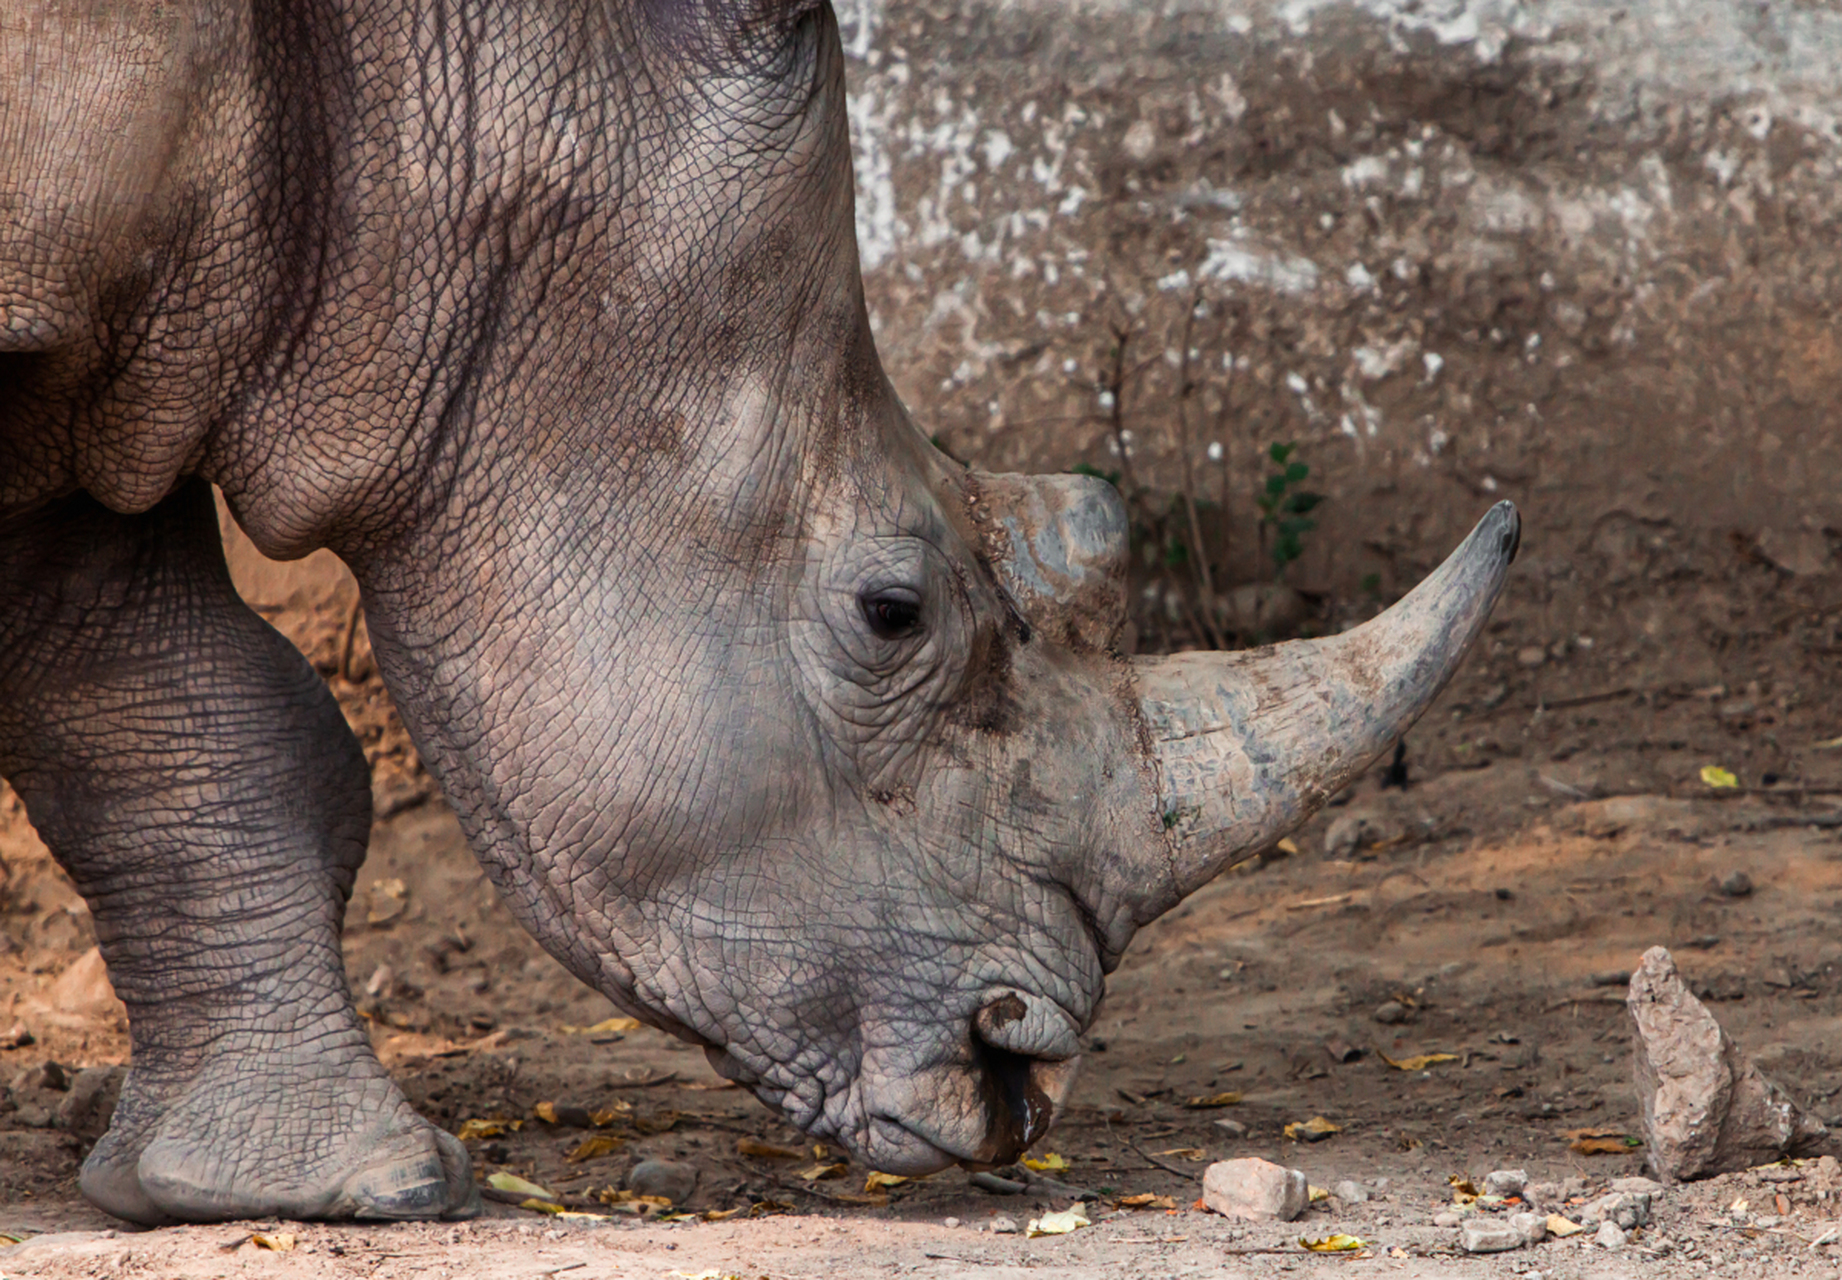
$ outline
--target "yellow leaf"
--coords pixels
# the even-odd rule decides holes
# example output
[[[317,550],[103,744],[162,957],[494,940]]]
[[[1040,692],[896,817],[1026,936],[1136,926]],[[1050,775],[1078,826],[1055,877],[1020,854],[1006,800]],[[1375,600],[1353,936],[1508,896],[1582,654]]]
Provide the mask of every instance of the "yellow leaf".
[[[467,1119],[455,1136],[463,1142],[495,1138],[519,1130],[522,1126],[522,1121],[498,1119]]]
[[[1183,1104],[1186,1109],[1211,1109],[1239,1105],[1243,1100],[1243,1095],[1238,1092],[1229,1091],[1205,1096],[1192,1096]]]
[[[1162,1150],[1156,1153],[1161,1156],[1174,1156],[1180,1159],[1193,1162],[1201,1162],[1207,1158],[1204,1150],[1200,1148],[1181,1147]]]
[[[1178,1207],[1173,1197],[1145,1193],[1133,1195],[1119,1198],[1115,1203],[1120,1208],[1139,1210],[1148,1209],[1174,1210]]]
[[[558,1198],[555,1193],[537,1184],[507,1172],[501,1171],[492,1174],[485,1180],[488,1185],[497,1190],[526,1197],[554,1201]]]
[[[727,1210],[707,1210],[696,1216],[707,1222],[725,1221],[746,1211],[746,1208],[739,1207]]]
[[[618,1152],[626,1145],[622,1139],[609,1135],[594,1135],[583,1140],[566,1158],[571,1162],[580,1162]]]
[[[1641,1140],[1626,1134],[1622,1130],[1606,1128],[1589,1128],[1566,1131],[1564,1135],[1569,1141],[1569,1149],[1578,1154],[1625,1154],[1642,1145]]]
[[[554,1125],[559,1123],[554,1102],[548,1101],[541,1101],[533,1107],[533,1114],[539,1119],[548,1124]]]
[[[1813,744],[1814,749],[1823,750],[1827,750],[1842,749],[1842,735],[1834,738],[1817,742]]]
[[[1549,1235],[1558,1238],[1565,1238],[1579,1233],[1585,1230],[1583,1226],[1570,1220],[1559,1214],[1549,1214],[1546,1219],[1546,1229]]]
[[[1315,1240],[1300,1237],[1299,1244],[1311,1252],[1335,1252],[1356,1251],[1367,1247],[1368,1243],[1360,1238],[1346,1234],[1336,1234]]]
[[[906,1183],[909,1179],[905,1176],[888,1174],[880,1171],[873,1171],[867,1177],[863,1189],[866,1194],[874,1193],[882,1189],[898,1186]]]
[[[1716,765],[1706,765],[1700,771],[1700,779],[1708,786],[1714,788],[1735,788],[1740,784],[1735,774]]]
[[[760,1141],[749,1136],[738,1140],[736,1147],[738,1154],[760,1158],[797,1160],[803,1158],[803,1153],[797,1150]]]
[[[1331,1194],[1328,1189],[1313,1185],[1308,1185],[1309,1202],[1313,1203],[1328,1200]]]
[[[517,1207],[554,1216],[562,1215],[565,1211],[562,1205],[546,1200],[533,1197],[520,1202]]]
[[[611,1186],[593,1194],[595,1199],[612,1207],[621,1207],[665,1209],[672,1207],[672,1202],[669,1198],[660,1196],[642,1196],[630,1190],[617,1190]]]
[[[281,1232],[266,1234],[259,1233],[251,1235],[251,1242],[261,1249],[278,1252],[289,1252],[296,1248],[296,1237],[291,1233]]]
[[[1029,1220],[1026,1232],[1027,1238],[1035,1238],[1043,1236],[1068,1234],[1091,1225],[1090,1221],[1078,1207],[1063,1211],[1046,1214],[1041,1218]]]
[[[1340,1127],[1320,1115],[1304,1122],[1295,1122],[1287,1124],[1284,1128],[1284,1136],[1293,1141],[1315,1142],[1341,1131]]]
[[[1297,856],[1299,852],[1299,847],[1290,837],[1279,840],[1275,846],[1276,851],[1289,856]]]
[[[1040,1172],[1063,1171],[1070,1167],[1068,1162],[1062,1155],[1052,1153],[1045,1153],[1039,1158],[1024,1158],[1021,1163],[1028,1168]]]
[[[1377,1053],[1384,1063],[1398,1070],[1411,1072],[1423,1070],[1430,1066],[1459,1060],[1458,1055],[1447,1053],[1437,1053],[1417,1055],[1397,1060],[1389,1057],[1385,1054]]]
[[[1453,1189],[1455,1195],[1463,1195],[1475,1200],[1481,1194],[1474,1183],[1460,1175],[1450,1175],[1447,1182]]]
[[[802,1180],[810,1182],[843,1176],[848,1166],[845,1162],[818,1163],[804,1170],[799,1171],[796,1176]]]
[[[619,1033],[638,1030],[643,1025],[635,1018],[618,1016],[609,1018],[589,1026],[564,1025],[560,1029],[563,1034],[580,1034],[589,1035]]]
[[[590,1113],[590,1123],[599,1128],[608,1126],[623,1115],[632,1113],[632,1104],[623,1100],[616,1100],[607,1107]]]

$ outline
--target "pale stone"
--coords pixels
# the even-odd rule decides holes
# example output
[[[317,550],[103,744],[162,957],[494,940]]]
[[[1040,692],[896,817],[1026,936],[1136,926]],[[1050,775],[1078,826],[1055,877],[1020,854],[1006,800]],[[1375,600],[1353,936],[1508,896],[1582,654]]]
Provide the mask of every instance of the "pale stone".
[[[1473,1216],[1461,1225],[1460,1245],[1467,1253],[1486,1253],[1507,1251],[1522,1247],[1525,1241],[1521,1232],[1509,1222],[1496,1219]]]
[[[1627,1005],[1636,1030],[1635,1074],[1650,1169],[1665,1182],[1709,1176],[1769,1163],[1827,1136],[1825,1126],[1803,1112],[1782,1088],[1763,1076],[1684,983],[1667,949],[1656,947],[1647,951],[1631,982]]]
[[[1257,1221],[1270,1220],[1291,1221],[1300,1216],[1309,1205],[1309,1185],[1303,1172],[1256,1158],[1244,1158],[1212,1163],[1204,1174],[1203,1199],[1208,1208],[1225,1216]]]

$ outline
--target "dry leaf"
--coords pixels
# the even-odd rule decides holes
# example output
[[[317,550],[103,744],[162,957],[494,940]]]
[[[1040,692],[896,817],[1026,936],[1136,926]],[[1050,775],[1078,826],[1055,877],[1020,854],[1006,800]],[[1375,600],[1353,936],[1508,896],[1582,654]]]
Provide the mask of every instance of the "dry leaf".
[[[909,1180],[907,1176],[889,1174],[879,1171],[872,1171],[866,1179],[863,1190],[866,1194],[875,1193],[880,1190],[905,1184]]]
[[[401,878],[390,878],[377,881],[370,888],[370,900],[367,918],[369,924],[375,926],[391,923],[404,914],[408,905],[408,887]]]
[[[1826,740],[1819,741],[1813,744],[1813,748],[1819,750],[1827,750],[1842,749],[1842,735],[1838,737]]]
[[[1378,1056],[1388,1065],[1398,1070],[1410,1072],[1423,1070],[1430,1066],[1450,1062],[1459,1061],[1458,1055],[1447,1053],[1437,1053],[1418,1055],[1396,1060],[1378,1052]]]
[[[251,1242],[261,1249],[278,1252],[289,1252],[295,1250],[297,1241],[295,1234],[284,1232],[277,1232],[268,1234],[251,1234]]]
[[[541,1101],[532,1108],[534,1116],[548,1124],[555,1125],[559,1123],[557,1116],[555,1103],[551,1101]]]
[[[580,1162],[615,1153],[623,1149],[625,1141],[617,1137],[603,1134],[586,1138],[565,1157],[571,1162]]]
[[[594,1194],[594,1199],[613,1207],[631,1206],[638,1208],[666,1209],[672,1207],[672,1202],[668,1197],[640,1195],[630,1190],[618,1190],[610,1186]]]
[[[1187,1109],[1211,1109],[1239,1105],[1243,1100],[1242,1093],[1229,1091],[1206,1096],[1192,1096],[1182,1105]]]
[[[1284,1128],[1284,1136],[1294,1141],[1309,1142],[1320,1141],[1341,1131],[1340,1127],[1320,1115],[1304,1122],[1295,1122],[1287,1124]]]
[[[1291,838],[1287,837],[1278,841],[1274,847],[1276,852],[1289,856],[1297,856],[1299,852],[1299,847]]]
[[[1162,1156],[1173,1156],[1183,1160],[1194,1162],[1200,1162],[1208,1159],[1205,1152],[1202,1148],[1184,1147],[1161,1150],[1155,1154]]]
[[[1568,1130],[1564,1135],[1569,1141],[1569,1149],[1578,1154],[1624,1154],[1642,1145],[1641,1140],[1626,1134],[1621,1130],[1605,1128]]]
[[[711,1222],[725,1221],[747,1211],[745,1206],[727,1210],[706,1210],[696,1216],[702,1221]]]
[[[638,1030],[643,1025],[637,1018],[619,1016],[609,1018],[589,1026],[562,1025],[559,1029],[563,1034],[576,1034],[589,1035],[617,1033]]]
[[[760,1158],[797,1160],[804,1158],[801,1151],[764,1142],[753,1138],[746,1137],[739,1140],[736,1145],[738,1154]]]
[[[1330,1191],[1322,1187],[1308,1184],[1308,1198],[1311,1203],[1315,1203],[1327,1200],[1331,1197]]]
[[[502,1192],[554,1202],[558,1197],[555,1193],[537,1184],[507,1172],[501,1171],[492,1174],[485,1179],[487,1185]]]
[[[498,1118],[476,1119],[467,1119],[455,1135],[460,1141],[465,1142],[495,1138],[519,1130],[522,1126],[523,1121]]]
[[[795,1174],[802,1180],[810,1182],[830,1179],[842,1176],[849,1166],[844,1162],[833,1162],[816,1164]]]
[[[1546,1219],[1546,1229],[1549,1235],[1556,1238],[1565,1238],[1579,1233],[1585,1230],[1583,1226],[1570,1220],[1559,1214],[1549,1214]]]
[[[516,1207],[549,1215],[556,1216],[564,1214],[565,1210],[562,1205],[551,1201],[533,1197],[521,1201]]]
[[[623,1100],[616,1100],[607,1107],[590,1112],[590,1123],[598,1128],[607,1127],[623,1116],[631,1113],[633,1109],[632,1104]]]
[[[1020,1162],[1026,1167],[1039,1172],[1065,1171],[1070,1167],[1068,1161],[1061,1155],[1052,1152],[1043,1154],[1040,1158],[1025,1158]]]
[[[1356,1251],[1368,1247],[1368,1243],[1360,1238],[1346,1234],[1336,1234],[1315,1240],[1300,1237],[1299,1242],[1302,1247],[1313,1252],[1337,1252]]]
[[[1147,1193],[1142,1193],[1119,1198],[1116,1202],[1117,1207],[1136,1210],[1152,1209],[1165,1210],[1175,1210],[1178,1206],[1172,1197]]]
[[[1052,1235],[1068,1234],[1091,1225],[1090,1221],[1078,1207],[1047,1214],[1039,1219],[1031,1219],[1027,1224],[1026,1237],[1031,1238]]]
[[[1729,1207],[1729,1212],[1736,1215],[1743,1214],[1749,1210],[1750,1206],[1749,1202],[1746,1198],[1742,1197],[1735,1200]]]
[[[1700,779],[1710,788],[1736,788],[1739,784],[1737,777],[1731,772],[1716,765],[1706,765],[1700,771]]]

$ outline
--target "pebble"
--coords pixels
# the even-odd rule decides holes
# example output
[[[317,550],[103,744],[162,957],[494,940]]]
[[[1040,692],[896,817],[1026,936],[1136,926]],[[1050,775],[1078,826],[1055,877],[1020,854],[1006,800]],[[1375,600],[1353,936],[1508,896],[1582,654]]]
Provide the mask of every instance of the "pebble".
[[[1506,1198],[1520,1195],[1529,1182],[1527,1171],[1520,1169],[1507,1169],[1493,1171],[1486,1175],[1483,1189],[1485,1194],[1498,1196]]]
[[[1465,1220],[1465,1216],[1449,1209],[1435,1214],[1432,1221],[1434,1226],[1450,1228],[1459,1226]]]
[[[989,1230],[996,1234],[1016,1234],[1019,1230],[1017,1222],[1007,1215],[998,1215],[992,1219],[989,1225]]]
[[[1735,870],[1723,877],[1719,883],[1720,892],[1726,896],[1734,898],[1748,897],[1754,890],[1753,882],[1747,872]]]
[[[1345,1204],[1359,1204],[1370,1200],[1369,1191],[1353,1180],[1346,1179],[1336,1182],[1332,1189],[1332,1193],[1337,1199]]]
[[[1500,1220],[1478,1217],[1472,1217],[1464,1222],[1461,1228],[1460,1244],[1464,1251],[1471,1253],[1487,1253],[1508,1251],[1522,1247],[1524,1240],[1522,1233],[1509,1223]]]
[[[1293,1221],[1309,1207],[1309,1186],[1304,1172],[1255,1158],[1243,1158],[1212,1163],[1204,1173],[1203,1197],[1206,1207],[1224,1216],[1256,1221],[1276,1220]]]
[[[1520,666],[1531,669],[1540,667],[1546,662],[1548,655],[1544,646],[1523,646],[1517,651],[1516,660]]]
[[[1247,1137],[1248,1129],[1246,1124],[1237,1120],[1229,1119],[1214,1120],[1214,1126],[1226,1136],[1237,1139]]]
[[[961,1225],[960,1221],[957,1217],[949,1216],[943,1219],[943,1225],[948,1228],[956,1228]]]
[[[1508,1224],[1517,1231],[1526,1245],[1539,1244],[1547,1238],[1546,1215],[1532,1212],[1520,1212],[1512,1214],[1508,1217]]]
[[[1627,1242],[1627,1232],[1615,1222],[1608,1220],[1601,1224],[1594,1238],[1594,1242],[1600,1247],[1610,1250],[1618,1250],[1624,1248]]]
[[[1382,1004],[1375,1009],[1373,1016],[1377,1022],[1391,1025],[1400,1023],[1405,1021],[1408,1015],[1408,1011],[1406,1007],[1398,1002],[1390,1000]]]
[[[695,1188],[699,1171],[693,1166],[675,1161],[647,1160],[636,1165],[627,1177],[627,1188],[638,1195],[653,1195],[668,1198],[675,1206],[682,1205],[689,1200]]]

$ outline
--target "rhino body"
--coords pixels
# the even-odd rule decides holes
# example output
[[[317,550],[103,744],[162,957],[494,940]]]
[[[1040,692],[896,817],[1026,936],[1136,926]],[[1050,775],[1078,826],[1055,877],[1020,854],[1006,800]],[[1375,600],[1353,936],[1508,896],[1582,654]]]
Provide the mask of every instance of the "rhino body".
[[[292,648],[237,600],[223,565],[209,484],[268,556],[333,548],[360,580],[380,670],[484,866],[541,943],[623,1009],[705,1047],[715,1067],[808,1131],[894,1173],[1006,1162],[1043,1133],[1065,1098],[1105,981],[1136,930],[1234,860],[1272,843],[1390,745],[1444,684],[1498,593],[1518,538],[1513,508],[1494,509],[1447,565],[1385,616],[1344,636],[1241,653],[1131,660],[1112,647],[1124,615],[1125,513],[1102,481],[968,472],[932,449],[884,378],[866,318],[854,241],[842,52],[828,5],[707,0],[179,0],[26,1],[0,27],[0,769],[93,909],[100,946],[131,1017],[132,1065],[112,1127],[84,1163],[84,1192],[107,1211],[142,1223],[255,1216],[464,1216],[478,1206],[465,1150],[414,1113],[373,1056],[343,975],[337,930],[370,827],[366,765],[326,688]]]

